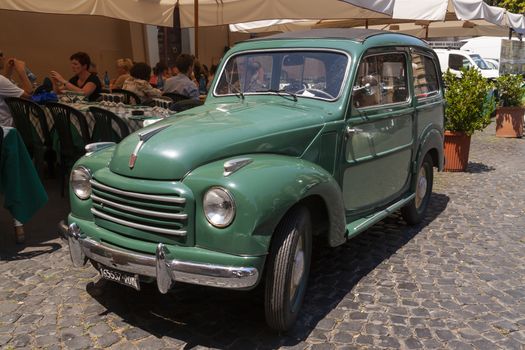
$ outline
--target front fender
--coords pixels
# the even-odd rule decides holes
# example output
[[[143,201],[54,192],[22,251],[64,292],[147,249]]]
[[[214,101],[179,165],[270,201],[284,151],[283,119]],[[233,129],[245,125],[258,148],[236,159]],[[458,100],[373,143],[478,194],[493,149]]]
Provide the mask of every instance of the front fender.
[[[224,176],[223,163],[231,158],[207,164],[192,171],[183,179],[183,183],[192,189],[196,201],[195,220],[195,237],[197,246],[212,250],[233,254],[250,256],[267,254],[271,238],[276,226],[289,209],[299,201],[309,196],[320,196],[326,205],[330,222],[330,231],[337,232],[338,238],[333,240],[339,244],[344,238],[344,213],[340,188],[333,177],[322,168],[307,161],[288,156],[268,154],[242,155],[251,159],[252,162],[229,176]],[[206,190],[213,186],[222,186],[228,190],[234,198],[236,207],[236,216],[232,224],[225,228],[216,228],[208,223],[203,212],[202,199]]]

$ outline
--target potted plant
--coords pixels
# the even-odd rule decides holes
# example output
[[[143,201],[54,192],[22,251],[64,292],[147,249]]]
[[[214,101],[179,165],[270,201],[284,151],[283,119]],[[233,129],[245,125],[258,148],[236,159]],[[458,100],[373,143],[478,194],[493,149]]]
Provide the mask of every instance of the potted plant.
[[[477,130],[482,130],[491,123],[490,116],[494,110],[494,101],[491,95],[493,87],[486,79],[482,77],[478,70],[474,68],[462,69],[462,74],[459,78],[449,71],[444,74],[444,79],[446,87],[445,94],[446,105],[445,136],[444,148],[445,154],[445,171],[465,171],[467,167],[470,147],[470,143],[471,135]]]
[[[499,77],[496,81],[496,87],[498,91],[498,107],[496,110],[496,136],[501,137],[523,137],[523,126],[525,110],[522,103],[522,99],[524,95],[523,78],[521,75],[515,75],[507,74]]]

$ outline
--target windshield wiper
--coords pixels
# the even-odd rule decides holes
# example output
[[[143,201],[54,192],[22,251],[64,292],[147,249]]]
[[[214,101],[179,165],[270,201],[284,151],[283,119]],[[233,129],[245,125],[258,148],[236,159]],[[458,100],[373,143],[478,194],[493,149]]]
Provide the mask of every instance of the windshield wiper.
[[[233,84],[229,82],[228,81],[228,86],[231,92],[233,90],[234,93],[236,97],[241,98],[244,102],[245,96],[244,98],[244,93],[238,88]]]
[[[277,94],[277,95],[286,99],[290,99],[287,97],[291,96],[293,101],[296,102],[298,101],[296,94],[289,92],[283,89],[279,90],[273,89],[269,89],[265,90],[260,90],[254,91],[259,93],[266,92],[271,92]]]

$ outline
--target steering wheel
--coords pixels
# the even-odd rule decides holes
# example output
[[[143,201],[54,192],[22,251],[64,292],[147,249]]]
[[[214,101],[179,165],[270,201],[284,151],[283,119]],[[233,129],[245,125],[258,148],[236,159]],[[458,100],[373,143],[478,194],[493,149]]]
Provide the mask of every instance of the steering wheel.
[[[306,92],[308,92],[312,94],[317,97],[325,98],[330,99],[335,99],[335,97],[331,95],[331,94],[325,91],[317,89],[311,88],[303,88],[303,89],[296,92],[297,95],[301,95],[305,93]]]

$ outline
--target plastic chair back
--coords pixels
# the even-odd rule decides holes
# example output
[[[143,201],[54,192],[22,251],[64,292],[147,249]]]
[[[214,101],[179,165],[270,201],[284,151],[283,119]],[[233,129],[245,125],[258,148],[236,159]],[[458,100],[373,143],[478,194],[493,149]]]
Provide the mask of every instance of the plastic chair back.
[[[31,101],[21,98],[12,97],[4,99],[9,108],[15,124],[15,126],[20,134],[31,156],[33,156],[36,149],[44,146],[51,147],[51,139],[45,113],[41,106]],[[39,128],[40,133],[36,132]]]
[[[95,125],[92,137],[92,142],[115,142],[117,143],[130,134],[127,124],[120,118],[111,111],[97,107],[90,107],[89,110],[91,113],[95,120]],[[114,123],[118,127],[118,131],[115,130]]]
[[[51,112],[54,122],[54,128],[58,135],[60,143],[60,154],[67,157],[81,155],[83,154],[83,147],[90,142],[91,136],[90,138],[89,130],[86,118],[84,114],[76,109],[67,105],[59,103],[50,102],[45,105]],[[72,128],[76,128],[83,143],[81,150],[75,144],[71,130]]]
[[[125,97],[123,102],[128,105],[139,105],[141,104],[141,100],[139,96],[135,93],[131,91],[123,89],[114,89],[110,92],[117,94],[121,94]]]

